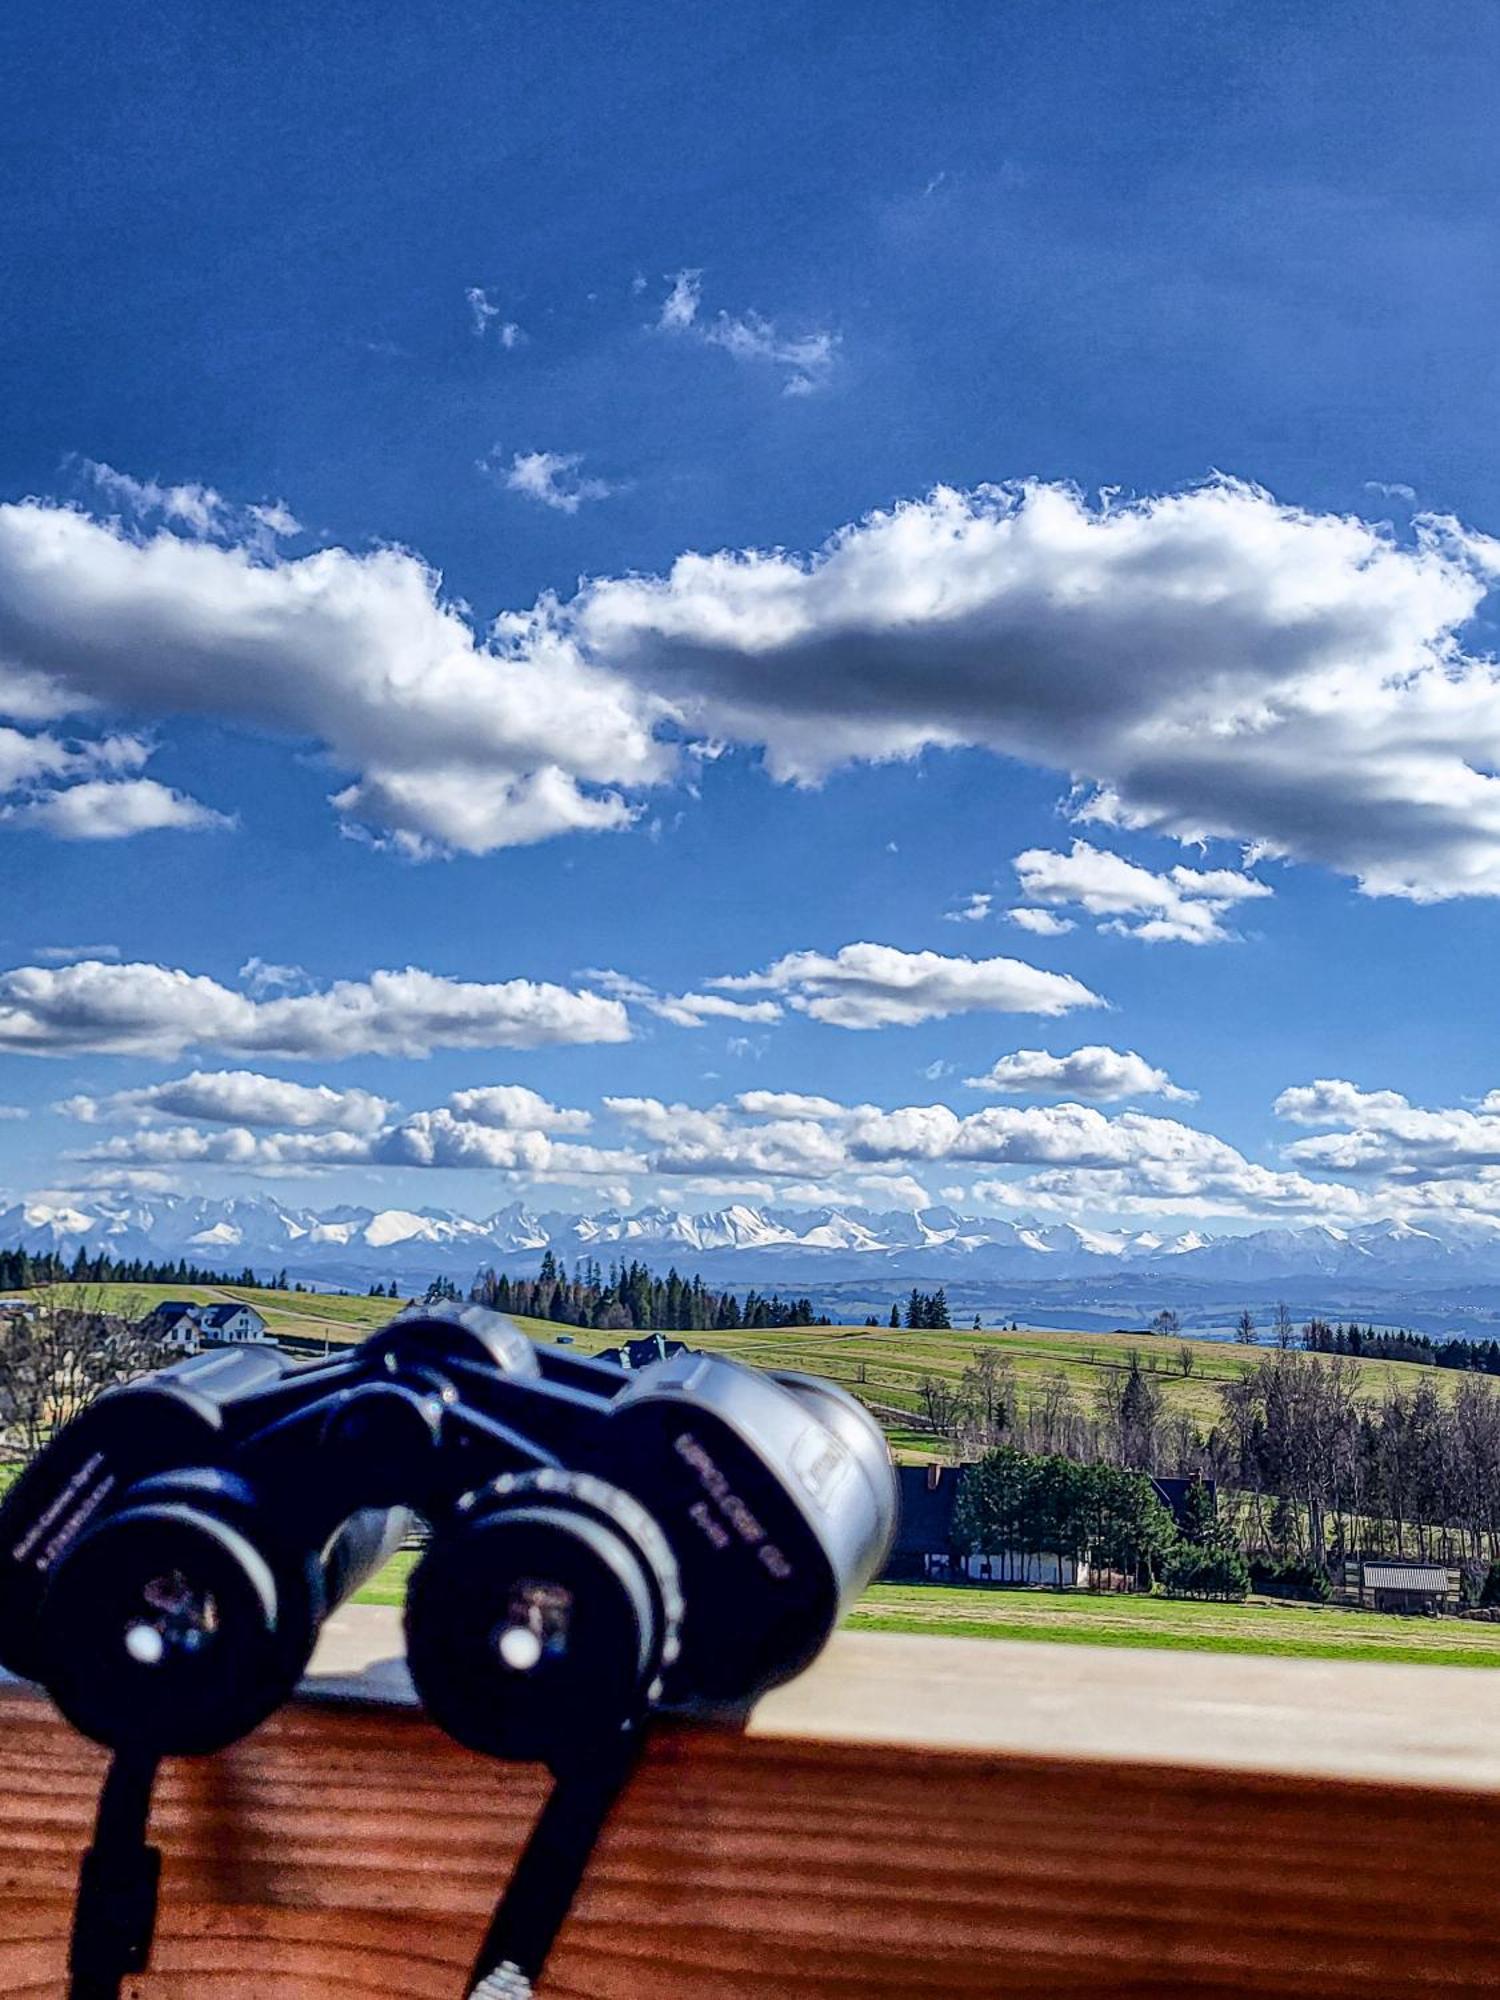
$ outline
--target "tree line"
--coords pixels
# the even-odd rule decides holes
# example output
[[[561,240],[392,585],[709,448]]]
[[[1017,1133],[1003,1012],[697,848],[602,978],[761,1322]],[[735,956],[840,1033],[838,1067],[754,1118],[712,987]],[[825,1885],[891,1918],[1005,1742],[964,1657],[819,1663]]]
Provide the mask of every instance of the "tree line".
[[[479,1273],[471,1289],[470,1298],[493,1309],[600,1332],[637,1331],[717,1331],[831,1324],[827,1317],[816,1317],[807,1297],[784,1299],[750,1290],[743,1296],[708,1288],[697,1274],[685,1279],[673,1268],[662,1278],[641,1262],[611,1263],[605,1272],[594,1259],[579,1259],[571,1275],[549,1248],[535,1278],[514,1278],[487,1268]]]
[[[1310,1351],[1341,1354],[1372,1360],[1409,1362],[1500,1377],[1500,1339],[1480,1340],[1457,1336],[1438,1338],[1405,1329],[1394,1330],[1360,1327],[1356,1322],[1333,1324],[1314,1318],[1303,1328],[1303,1345]]]
[[[1106,1574],[1149,1588],[1160,1582],[1171,1594],[1242,1599],[1251,1585],[1248,1567],[1216,1510],[1209,1487],[1200,1481],[1189,1487],[1179,1525],[1144,1472],[1099,1461],[1083,1463],[1059,1453],[1036,1454],[999,1445],[966,1471],[955,1510],[955,1538],[968,1552],[1006,1552],[1020,1567],[1014,1581],[1030,1581],[1028,1559],[1043,1555],[1086,1566],[1097,1577]]]
[[[59,1283],[79,1284],[222,1285],[232,1282],[244,1287],[286,1291],[291,1288],[286,1270],[264,1282],[247,1266],[237,1279],[229,1279],[224,1271],[191,1265],[185,1260],[119,1259],[104,1253],[89,1253],[81,1244],[70,1260],[54,1252],[34,1252],[21,1248],[0,1251],[0,1291],[17,1292]]]
[[[1483,1374],[1465,1373],[1446,1397],[1433,1381],[1371,1383],[1358,1357],[1278,1348],[1217,1386],[1214,1411],[1203,1419],[1170,1404],[1164,1384],[1175,1364],[1160,1352],[1132,1350],[1086,1394],[1061,1371],[1021,1390],[1010,1362],[992,1350],[978,1349],[957,1382],[931,1377],[919,1384],[921,1415],[960,1460],[974,1460],[997,1446],[1163,1476],[1203,1476],[1234,1496],[1240,1541],[1257,1560],[1306,1565],[1318,1573],[1354,1554],[1395,1554],[1479,1564],[1500,1561],[1500,1392]]]

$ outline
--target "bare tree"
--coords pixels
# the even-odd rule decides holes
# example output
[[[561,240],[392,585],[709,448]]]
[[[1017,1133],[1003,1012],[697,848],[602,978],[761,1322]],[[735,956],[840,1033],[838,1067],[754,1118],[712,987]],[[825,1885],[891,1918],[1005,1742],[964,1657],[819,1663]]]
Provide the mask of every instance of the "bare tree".
[[[1197,1358],[1191,1342],[1184,1341],[1179,1346],[1177,1354],[1178,1367],[1184,1378],[1192,1376]]]
[[[1238,1345],[1252,1345],[1256,1343],[1257,1323],[1251,1310],[1247,1305],[1238,1317],[1235,1327],[1234,1339]]]
[[[1180,1318],[1176,1311],[1170,1308],[1165,1308],[1156,1314],[1150,1323],[1150,1332],[1166,1337],[1176,1335],[1180,1330]]]
[[[72,1287],[41,1290],[30,1307],[0,1313],[0,1439],[29,1458],[58,1430],[113,1385],[160,1366],[173,1358],[173,1351],[146,1321],[105,1309],[102,1294]]]
[[[1279,1301],[1276,1307],[1272,1325],[1274,1343],[1277,1348],[1284,1351],[1292,1348],[1296,1341],[1296,1330],[1293,1318],[1285,1301]]]
[[[958,1398],[952,1384],[937,1376],[929,1375],[922,1378],[918,1385],[918,1392],[924,1414],[931,1428],[940,1435],[947,1436],[953,1430],[958,1408]]]

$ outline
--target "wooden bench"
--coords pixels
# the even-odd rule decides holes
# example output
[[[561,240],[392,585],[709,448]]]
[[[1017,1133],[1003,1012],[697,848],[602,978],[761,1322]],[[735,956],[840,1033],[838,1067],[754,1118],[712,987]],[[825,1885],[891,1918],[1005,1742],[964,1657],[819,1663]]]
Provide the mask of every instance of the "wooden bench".
[[[542,1992],[550,2000],[855,2000],[855,1996],[1077,1996],[1079,2000],[1329,2000],[1500,1993],[1500,1674],[944,1639],[842,1635],[811,1674],[763,1703],[744,1732],[663,1731],[608,1830]],[[304,1697],[229,1754],[165,1767],[152,1829],[166,1856],[154,1967],[126,1988],[141,2000],[457,1999],[492,1903],[545,1791],[541,1773],[493,1765],[450,1744],[411,1705],[394,1614],[353,1609],[332,1623]],[[30,1689],[0,1689],[0,1994],[60,1995],[70,1899],[104,1761]]]

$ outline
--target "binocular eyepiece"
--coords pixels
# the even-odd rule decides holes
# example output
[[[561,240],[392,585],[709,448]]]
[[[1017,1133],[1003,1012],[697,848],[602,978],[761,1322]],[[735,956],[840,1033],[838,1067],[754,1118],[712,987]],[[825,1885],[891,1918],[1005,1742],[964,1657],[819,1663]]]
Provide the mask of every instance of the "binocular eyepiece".
[[[213,1752],[246,1735],[287,1699],[306,1669],[323,1622],[423,1519],[430,1537],[408,1585],[405,1638],[412,1681],[433,1719],[462,1744],[500,1758],[545,1761],[562,1781],[594,1782],[601,1814],[626,1768],[621,1748],[655,1712],[736,1709],[805,1666],[884,1559],[895,1528],[896,1486],[885,1442],[867,1411],[836,1387],[809,1376],[761,1373],[716,1356],[685,1351],[636,1371],[528,1340],[509,1321],[475,1306],[403,1314],[344,1356],[297,1366],[271,1346],[196,1355],[102,1396],[39,1454],[0,1507],[0,1665],[43,1684],[75,1727],[149,1775],[161,1756]]]

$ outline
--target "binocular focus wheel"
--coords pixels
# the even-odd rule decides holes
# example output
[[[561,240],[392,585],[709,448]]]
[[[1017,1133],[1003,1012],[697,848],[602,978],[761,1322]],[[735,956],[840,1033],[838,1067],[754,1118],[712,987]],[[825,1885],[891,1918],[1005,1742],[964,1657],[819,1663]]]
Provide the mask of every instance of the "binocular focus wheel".
[[[407,1609],[408,1661],[418,1692],[438,1724],[468,1746],[489,1754],[560,1764],[614,1738],[660,1694],[660,1673],[677,1655],[682,1603],[672,1551],[647,1511],[629,1496],[591,1475],[546,1471],[507,1476],[464,1498],[451,1522],[438,1533],[410,1582]]]

